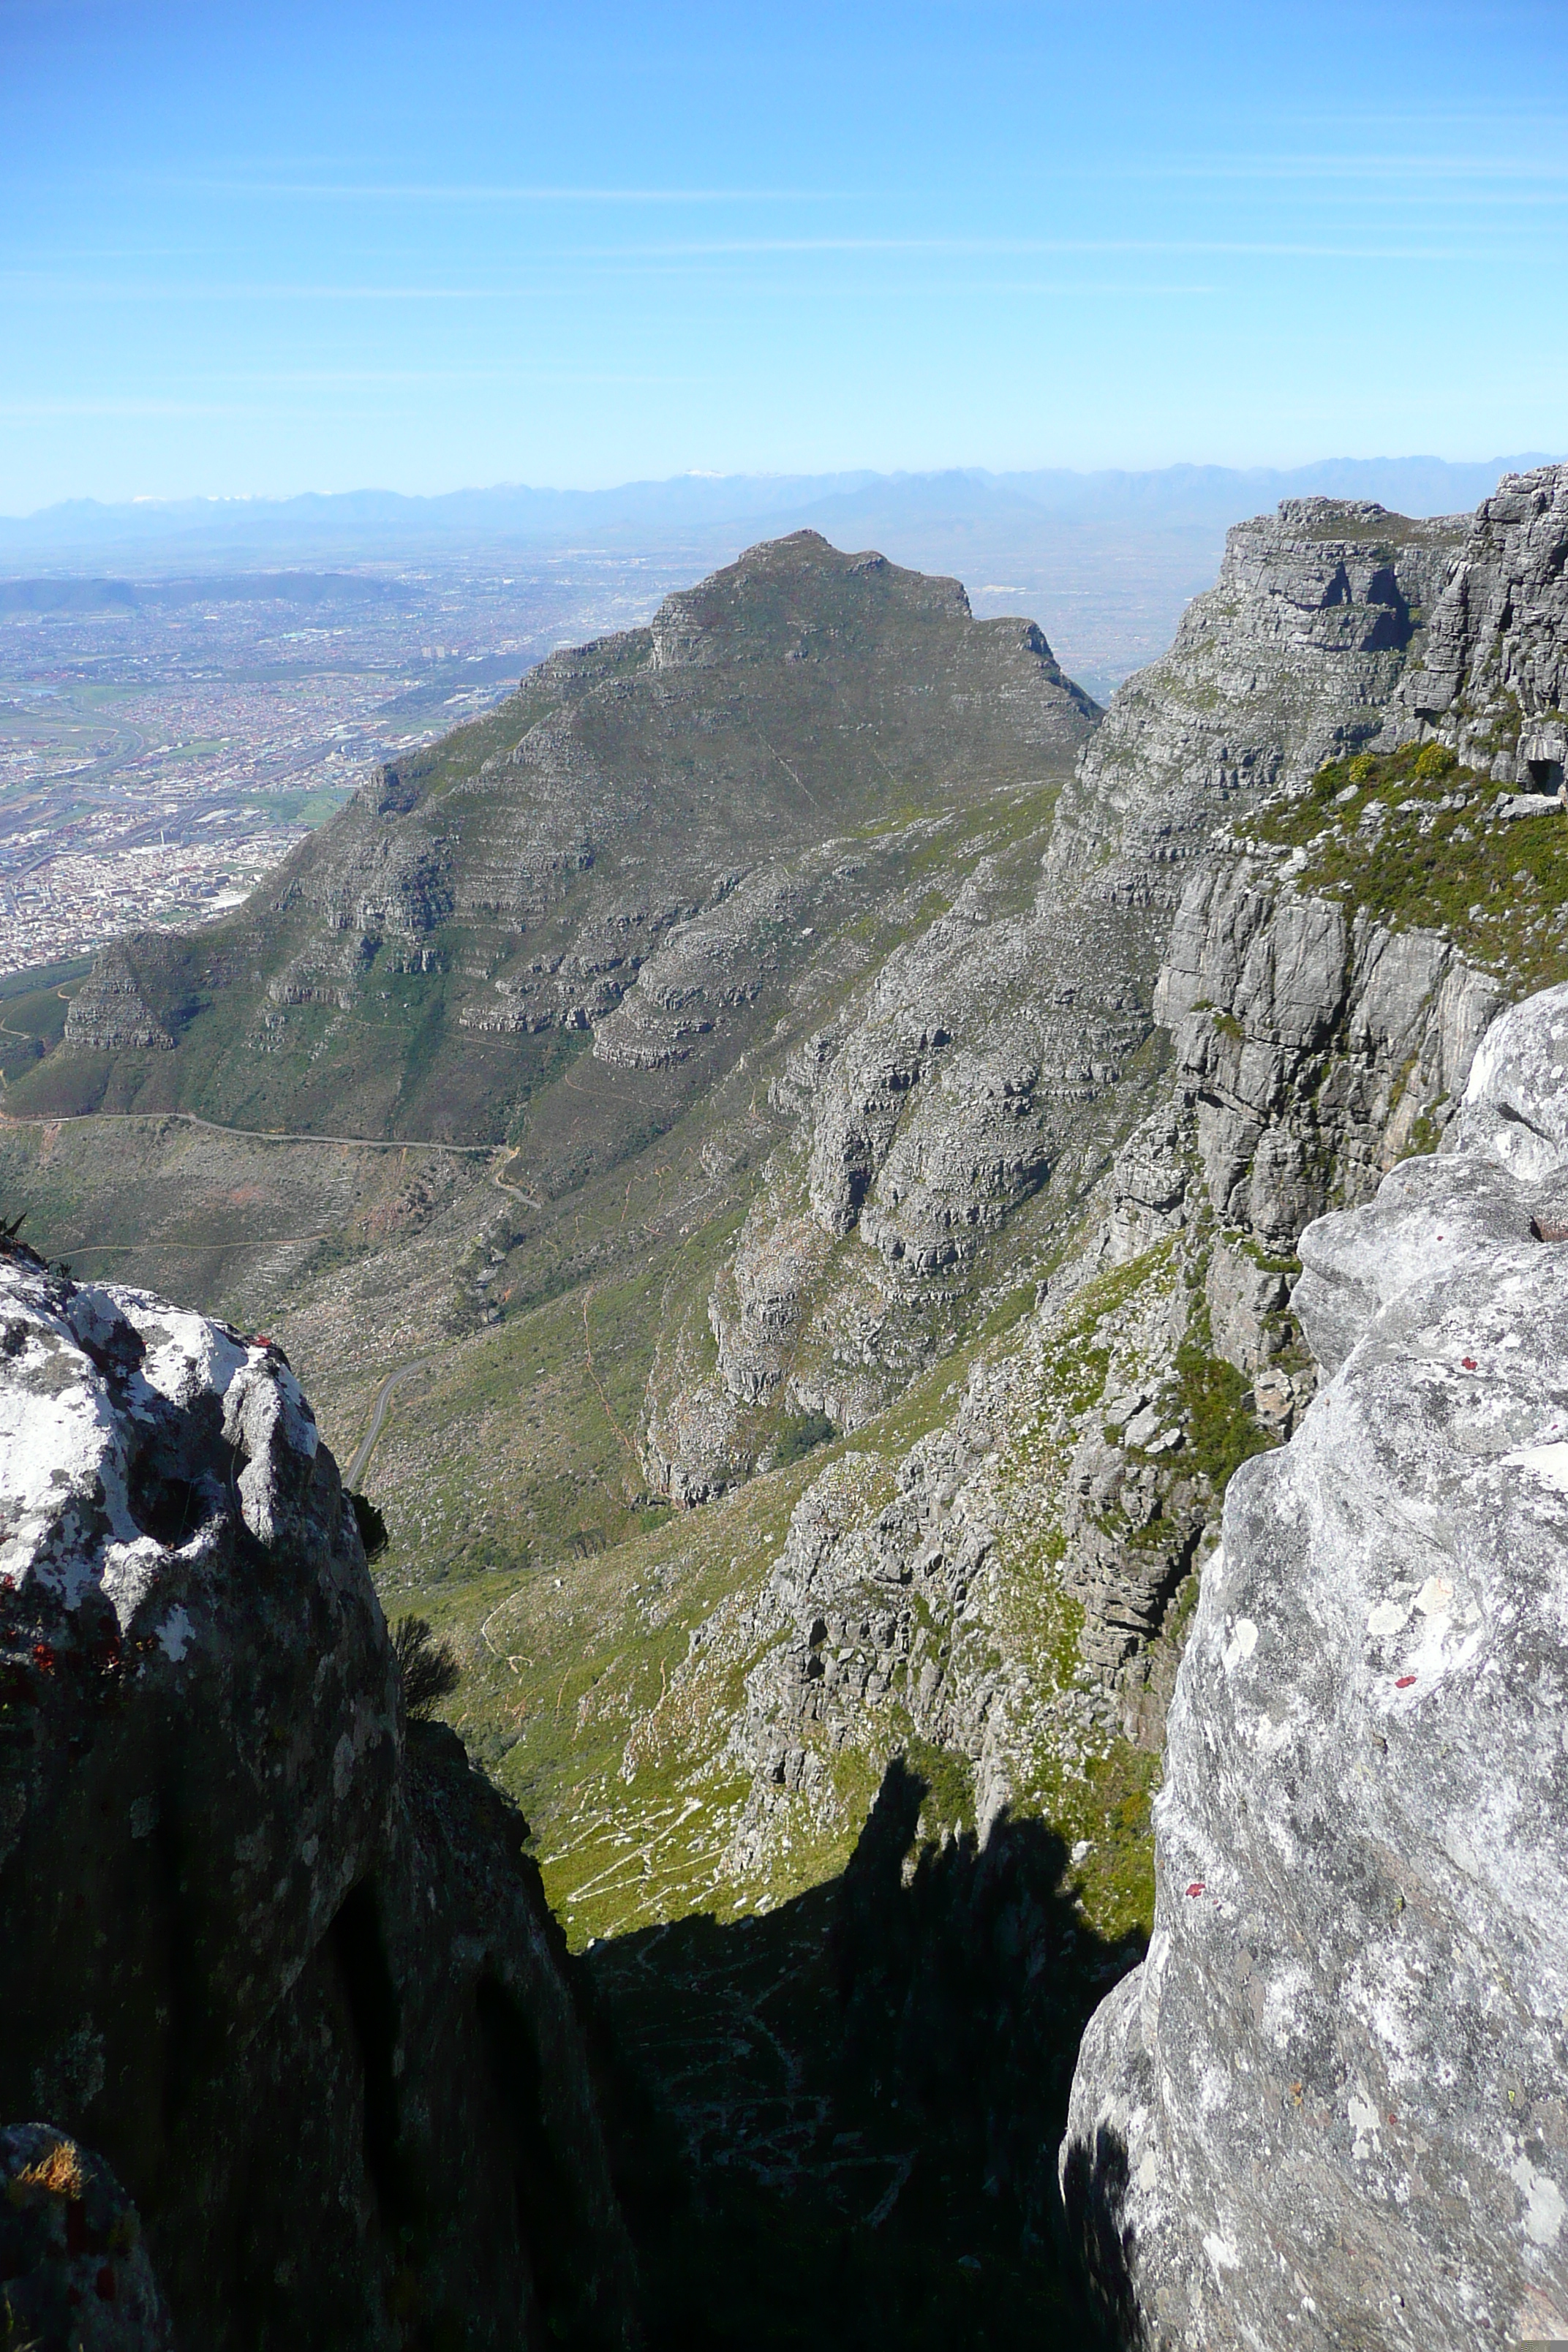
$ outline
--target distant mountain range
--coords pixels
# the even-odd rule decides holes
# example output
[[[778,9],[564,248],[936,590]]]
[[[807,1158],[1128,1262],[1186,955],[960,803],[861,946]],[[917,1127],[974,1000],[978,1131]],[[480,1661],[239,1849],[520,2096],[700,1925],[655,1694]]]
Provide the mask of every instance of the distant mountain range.
[[[1047,524],[1198,528],[1211,534],[1289,496],[1314,494],[1372,499],[1417,516],[1472,509],[1504,473],[1546,461],[1540,453],[1458,464],[1435,457],[1327,460],[1291,469],[1181,465],[1153,471],[1047,469],[1001,474],[969,468],[929,473],[710,476],[695,474],[587,492],[505,485],[418,498],[376,489],[294,498],[62,502],[25,517],[0,518],[0,569],[115,561],[154,572],[169,565],[307,559],[349,561],[470,550],[479,545],[647,547],[776,536],[806,523],[837,541],[959,530],[1024,540]]]
[[[1292,469],[1178,466],[1158,470],[875,473],[681,477],[589,492],[502,486],[422,498],[374,489],[289,499],[63,503],[26,518],[0,518],[0,613],[100,609],[196,597],[267,580],[268,595],[309,602],[312,575],[336,571],[341,589],[396,593],[363,570],[435,566],[518,572],[518,594],[575,567],[616,582],[629,617],[648,618],[666,589],[728,565],[747,547],[808,527],[847,552],[874,549],[909,569],[962,579],[977,617],[1024,614],[1039,623],[1066,669],[1102,702],[1127,675],[1163,654],[1189,600],[1214,583],[1228,527],[1296,495],[1369,498],[1413,517],[1472,510],[1504,474],[1542,461],[1527,454],[1462,465],[1437,458],[1331,459]]]

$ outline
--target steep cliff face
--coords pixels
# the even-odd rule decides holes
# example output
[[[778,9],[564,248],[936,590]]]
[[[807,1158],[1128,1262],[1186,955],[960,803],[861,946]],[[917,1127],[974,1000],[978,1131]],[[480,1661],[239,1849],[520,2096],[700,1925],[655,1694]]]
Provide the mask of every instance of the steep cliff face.
[[[1360,756],[1342,755],[1217,829],[1176,910],[1154,1010],[1173,1034],[1178,1086],[1192,1108],[1209,1202],[1231,1237],[1288,1259],[1302,1226],[1330,1207],[1363,1201],[1404,1152],[1440,1135],[1463,1089],[1479,1040],[1510,998],[1556,976],[1567,941],[1565,836],[1552,794],[1498,794],[1496,783],[1557,786],[1561,771],[1552,731],[1568,628],[1561,586],[1568,541],[1568,467],[1513,478],[1473,520],[1430,604],[1431,623]]]
[[[275,1349],[141,1293],[64,1282],[10,1244],[0,1246],[0,2114],[39,2117],[105,2157],[137,2205],[182,2344],[398,2346],[415,2326],[479,2344],[626,2344],[634,2333],[630,2261],[612,2191],[561,1950],[513,1811],[477,1775],[445,1728],[406,1723],[393,1654],[348,1502],[297,1383]]]
[[[1414,522],[1367,502],[1285,500],[1277,513],[1232,529],[1216,586],[1187,607],[1171,652],[1121,688],[1085,756],[1047,860],[1047,870],[1068,870],[1086,855],[1107,867],[1102,886],[1131,903],[1173,908],[1190,859],[1202,856],[1217,822],[1268,790],[1302,783],[1325,759],[1356,749],[1379,732],[1390,696],[1423,644],[1423,625],[1465,530],[1466,518]]]
[[[1563,781],[1568,738],[1563,706],[1568,681],[1568,589],[1562,559],[1568,536],[1568,467],[1553,466],[1507,479],[1478,511],[1432,612],[1425,658],[1401,683],[1394,718],[1450,745],[1464,761],[1503,782],[1554,792]]]
[[[1069,2206],[1105,2302],[1132,2340],[1158,2347],[1461,2346],[1568,2332],[1568,2149],[1561,2098],[1568,1954],[1563,1900],[1568,1594],[1563,1584],[1568,1335],[1562,1193],[1568,1176],[1568,989],[1555,988],[1502,1015],[1475,1057],[1453,1150],[1396,1168],[1370,1205],[1309,1228],[1294,1303],[1330,1381],[1289,1445],[1234,1479],[1177,1686],[1157,1815],[1157,1915],[1149,1957],[1096,2015],[1080,2054],[1062,2168]]]
[[[718,1359],[707,1369],[701,1346],[672,1340],[652,1381],[646,1446],[651,1475],[678,1498],[707,1496],[753,1466],[752,1407],[773,1392],[847,1430],[859,1425],[950,1341],[969,1288],[1040,1271],[1129,1130],[1153,1103],[1161,1071],[1152,992],[1184,866],[1205,848],[1217,818],[1310,774],[1327,754],[1374,737],[1463,525],[1413,523],[1376,507],[1301,500],[1231,532],[1219,585],[1190,608],[1173,654],[1120,690],[1060,799],[1032,890],[1016,855],[990,853],[973,867],[939,919],[893,950],[827,1024],[795,1053],[773,1096],[798,1122],[707,1306]]]
[[[1442,934],[1426,929],[1395,931],[1366,909],[1294,889],[1288,852],[1270,856],[1222,846],[1183,898],[1156,995],[1156,1013],[1173,1032],[1178,1079],[1195,1102],[1196,1137],[1211,1204],[1221,1223],[1289,1255],[1302,1227],[1336,1200],[1363,1199],[1409,1146],[1418,1123],[1461,1092],[1478,1041],[1505,999],[1502,981],[1470,965]]]

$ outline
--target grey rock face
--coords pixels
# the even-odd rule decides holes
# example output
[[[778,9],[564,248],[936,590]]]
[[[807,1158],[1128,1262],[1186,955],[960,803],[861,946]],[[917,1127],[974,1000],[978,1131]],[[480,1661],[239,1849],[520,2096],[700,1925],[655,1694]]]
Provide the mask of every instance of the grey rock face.
[[[1455,1150],[1395,1169],[1372,1204],[1310,1229],[1296,1304],[1332,1377],[1288,1448],[1244,1465],[1226,1500],[1222,1549],[1206,1570],[1170,1720],[1164,1790],[1157,1808],[1158,1920],[1148,1959],[1096,2014],[1080,2053],[1062,2170],[1069,2204],[1105,2299],[1136,2342],[1163,2347],[1461,2347],[1568,2333],[1568,2133],[1561,2096],[1568,2014],[1568,1256],[1555,1234],[1567,1180],[1568,990],[1553,990],[1502,1015],[1473,1068]],[[1518,1134],[1530,1137],[1528,1169],[1513,1164]]]
[[[173,1050],[174,1040],[164,1026],[144,1001],[124,950],[113,944],[101,953],[89,977],[70,1000],[66,1015],[66,1040],[71,1046],[91,1052],[112,1053],[130,1050]]]
[[[1059,828],[1047,871],[1090,862],[1101,866],[1101,887],[1131,905],[1174,908],[1191,859],[1201,856],[1217,822],[1276,785],[1304,782],[1324,760],[1372,739],[1383,726],[1385,705],[1419,642],[1417,614],[1436,593],[1465,519],[1416,523],[1368,503],[1310,499],[1282,502],[1279,512],[1233,528],[1215,587],[1188,606],[1171,652],[1122,687],[1082,757],[1072,799],[1072,829]]]
[[[391,1646],[348,1504],[300,1388],[275,1349],[137,1291],[69,1285],[8,1244],[0,1253],[0,2113],[44,2115],[104,2154],[136,2200],[182,2341],[215,2347],[254,2343],[258,2313],[291,2344],[394,2346],[411,2296],[442,2326],[458,2313],[473,2343],[512,2346],[581,2328],[593,2342],[624,2342],[632,2327],[630,2275],[558,1943],[514,1813],[469,1767],[451,1734],[405,1723]],[[531,2223],[519,2184],[543,2166],[554,2187],[548,2231]]]
[[[934,1342],[930,1329],[912,1340],[900,1306],[912,1297],[935,1302],[1005,1252],[1005,1230],[1026,1202],[1072,1214],[1155,1093],[1143,1048],[1154,1022],[1175,1024],[1203,996],[1231,1008],[1254,937],[1268,933],[1247,974],[1246,1068],[1232,1072],[1213,1030],[1194,1029],[1183,1079],[1198,1092],[1204,1147],[1225,1215],[1278,1248],[1325,1205],[1329,1165],[1380,1154],[1409,1028],[1419,1042],[1448,968],[1400,973],[1405,942],[1366,941],[1347,986],[1337,910],[1287,941],[1273,873],[1219,897],[1205,870],[1184,900],[1172,963],[1150,1005],[1184,866],[1206,846],[1216,817],[1282,782],[1305,779],[1327,752],[1372,738],[1418,635],[1414,614],[1436,587],[1459,524],[1413,524],[1376,508],[1307,499],[1232,532],[1219,586],[1190,609],[1173,653],[1121,689],[1058,803],[1031,909],[1010,903],[993,861],[983,858],[940,917],[895,950],[793,1066],[775,1099],[798,1118],[806,1211],[838,1253],[800,1246],[797,1161],[786,1157],[709,1305],[721,1370],[686,1386],[672,1350],[650,1393],[646,1445],[650,1476],[674,1495],[708,1495],[750,1467],[740,1422],[758,1397],[785,1390],[851,1429],[879,1408]],[[1332,1060],[1333,1084],[1310,1097],[1322,1132],[1297,1135],[1289,1111]],[[1441,1000],[1454,1061],[1470,1006],[1457,980]],[[1428,1050],[1419,1080],[1405,1084],[1406,1126],[1452,1074],[1427,1079]],[[1268,1353],[1258,1324],[1237,1361]],[[1361,1023],[1347,1055],[1346,1018]]]
[[[1563,561],[1568,543],[1568,466],[1553,466],[1506,479],[1479,510],[1432,613],[1424,661],[1402,681],[1398,712],[1419,730],[1448,741],[1467,763],[1489,770],[1500,782],[1555,792],[1563,780],[1564,738],[1563,706],[1568,691],[1568,589]]]
[[[1423,1112],[1442,1117],[1463,1087],[1477,1047],[1503,997],[1499,982],[1468,967],[1436,932],[1394,931],[1358,910],[1294,890],[1288,858],[1268,858],[1223,840],[1184,893],[1155,995],[1155,1014],[1173,1030],[1179,1080],[1196,1103],[1198,1139],[1210,1198],[1221,1222],[1288,1251],[1306,1223],[1336,1202],[1363,1198],[1399,1156]]]

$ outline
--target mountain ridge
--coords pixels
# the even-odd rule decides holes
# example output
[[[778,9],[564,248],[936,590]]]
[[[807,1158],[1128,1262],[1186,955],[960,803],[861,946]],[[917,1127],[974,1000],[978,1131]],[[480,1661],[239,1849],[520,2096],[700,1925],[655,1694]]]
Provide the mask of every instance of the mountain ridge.
[[[1421,523],[1359,501],[1301,502],[1237,530],[1225,571],[1171,647],[1044,782],[1015,712],[1012,772],[973,763],[960,804],[879,807],[876,859],[842,877],[837,836],[711,870],[616,1003],[589,1008],[590,969],[476,970],[476,995],[574,1055],[526,1106],[515,1156],[485,1170],[389,1154],[373,1178],[340,1151],[203,1138],[206,1177],[152,1114],[115,1129],[126,1202],[151,1203],[160,1247],[202,1237],[204,1276],[283,1336],[347,1445],[390,1369],[412,1367],[367,1474],[391,1530],[381,1589],[437,1620],[468,1661],[457,1721],[491,1772],[529,1803],[550,1898],[720,2200],[730,2190],[792,2181],[829,2229],[855,2223],[836,2136],[867,2130],[892,2184],[901,2132],[950,2150],[955,2093],[931,2053],[964,2051],[963,2112],[1016,2246],[1050,2240],[1054,2158],[1079,2024],[1184,1894],[1150,1826],[1165,1726],[1196,1614],[1212,1633],[1221,1507],[1242,1463],[1244,1498],[1319,1408],[1296,1247],[1305,1225],[1439,1141],[1499,1011],[1562,966],[1568,862],[1545,772],[1560,761],[1568,467],[1507,482],[1475,515]],[[782,2158],[777,2087],[750,2022],[729,2054],[700,2042],[704,2004],[728,2018],[742,1951],[815,1988],[838,1969],[813,2049],[837,2066],[851,2030],[901,2116],[836,2106]],[[659,714],[673,684],[707,725],[726,680],[807,671],[787,597],[710,667],[700,593],[617,669],[592,649],[557,658],[551,726],[594,698]],[[6,1186],[45,1202],[50,1247],[121,1239],[68,1221],[106,1192],[89,1121],[56,1129],[0,1128]],[[667,1126],[588,1168],[551,1151],[549,1096],[693,1081]],[[1077,2182],[1092,2255],[1116,2240],[1129,2189],[1110,2144]],[[382,773],[353,823],[388,842],[444,789]],[[1030,711],[1084,726],[1014,623],[1002,666]],[[1208,2259],[1152,2247],[1121,2308],[1157,2338],[1160,2293]],[[437,863],[369,861],[408,894],[407,950],[440,944],[417,899],[443,886]],[[1097,2028],[1084,2096],[1110,2082],[1128,1994]],[[281,1223],[285,1203],[330,1198],[331,1241]],[[816,785],[808,726],[773,748]],[[907,1956],[867,1960],[867,1904]],[[579,890],[569,826],[543,882]],[[941,609],[931,643],[953,642],[952,587],[919,591]],[[513,743],[498,739],[487,791],[511,789]],[[256,1231],[258,1257],[218,1245],[224,1221]],[[769,761],[784,819],[812,821]],[[868,2019],[892,2000],[897,2047]]]

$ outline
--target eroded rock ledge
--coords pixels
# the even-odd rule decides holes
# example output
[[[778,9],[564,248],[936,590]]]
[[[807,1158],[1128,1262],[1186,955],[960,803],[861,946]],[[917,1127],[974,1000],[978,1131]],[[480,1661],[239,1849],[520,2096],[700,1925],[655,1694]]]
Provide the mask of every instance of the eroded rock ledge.
[[[451,1732],[405,1721],[396,1664],[348,1501],[299,1387],[276,1348],[135,1291],[69,1284],[9,1242],[0,1244],[0,2118],[48,2120],[47,2141],[100,2151],[136,2205],[181,2345],[390,2347],[408,2341],[623,2346],[633,2338],[631,2262],[612,2189],[562,1952],[515,1811],[473,1770]],[[94,2326],[151,2284],[100,2256]]]
[[[1131,2342],[1173,2352],[1225,2347],[1436,2347],[1568,2336],[1568,2118],[1562,2098],[1568,2011],[1568,986],[1506,1013],[1483,1040],[1444,1153],[1398,1166],[1370,1205],[1309,1228],[1293,1305],[1329,1380],[1289,1447],[1249,1462],[1233,1480],[1169,1719],[1165,1789],[1157,1805],[1157,1924],[1148,1958],[1096,2012],[1081,2049],[1061,2168],[1069,2212],[1106,2306]]]

